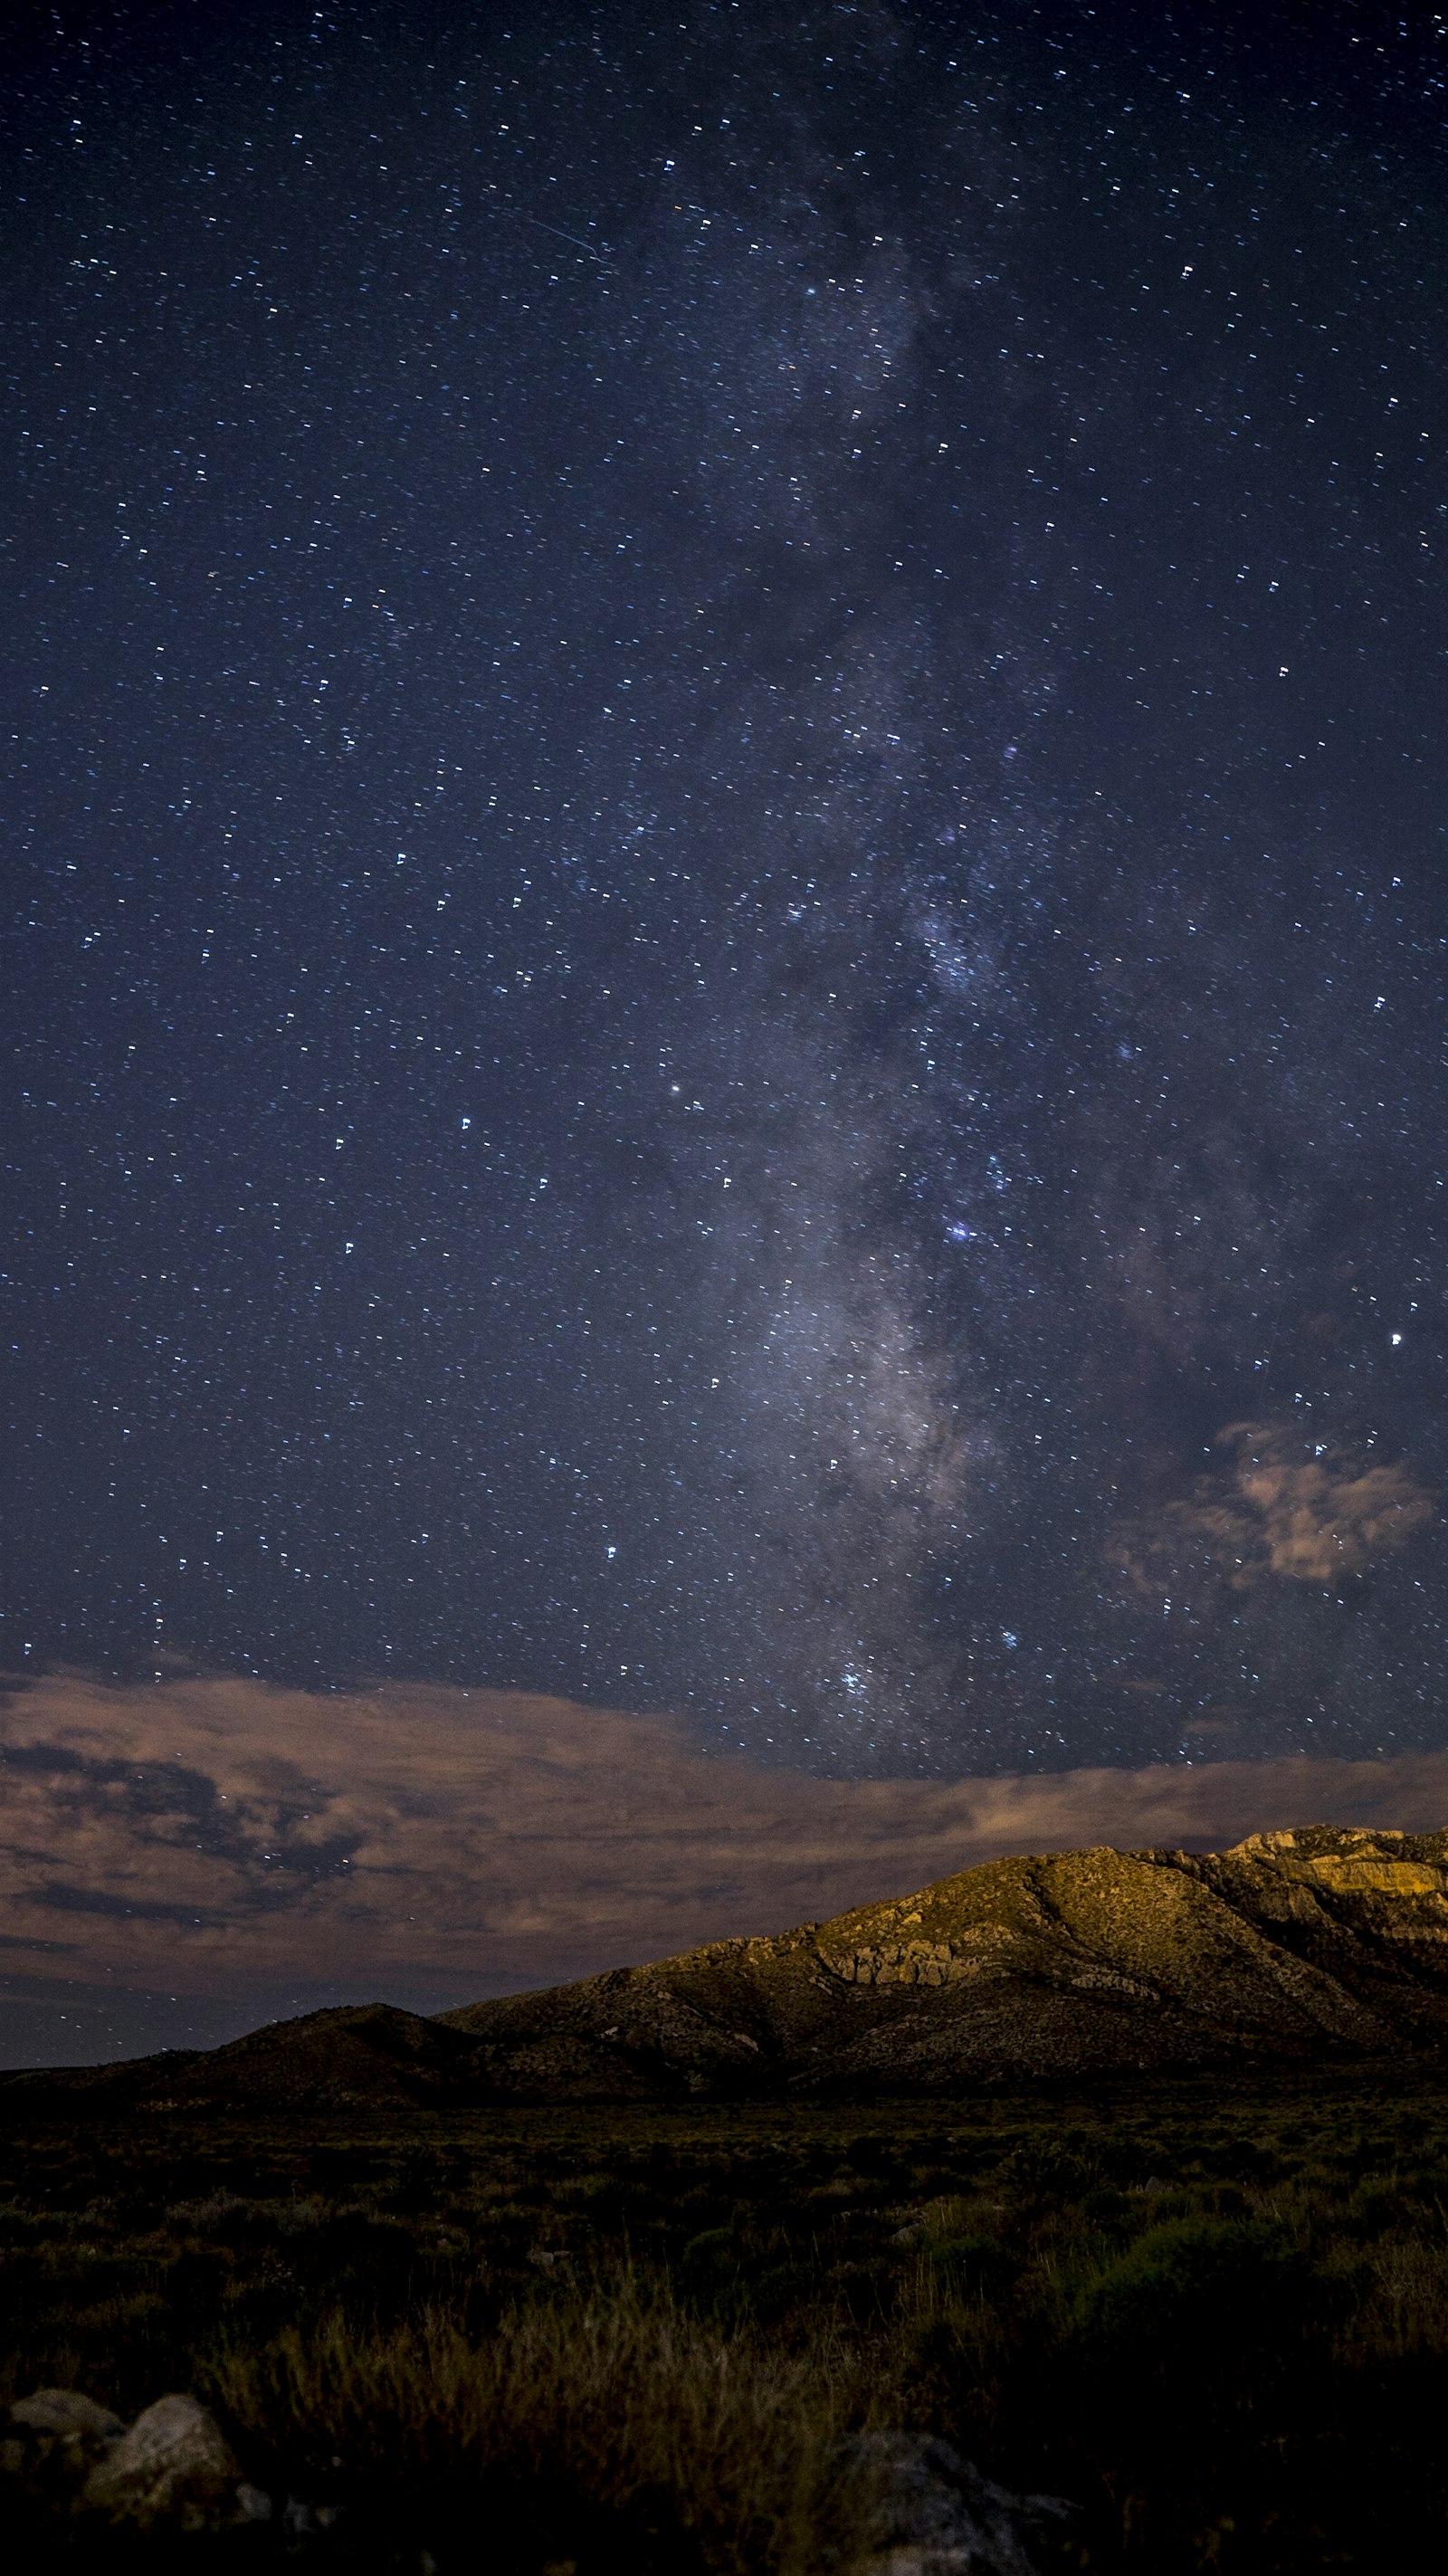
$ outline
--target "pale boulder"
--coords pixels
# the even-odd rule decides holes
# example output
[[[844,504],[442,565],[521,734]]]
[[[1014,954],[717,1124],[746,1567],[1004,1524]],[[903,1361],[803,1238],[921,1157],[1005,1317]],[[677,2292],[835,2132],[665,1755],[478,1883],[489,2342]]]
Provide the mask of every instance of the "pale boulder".
[[[189,2394],[165,2395],[147,2408],[107,2451],[91,2471],[81,2497],[82,2506],[118,2521],[148,2525],[163,2519],[178,2520],[184,2527],[200,2527],[234,2507],[240,2468],[215,2418]]]

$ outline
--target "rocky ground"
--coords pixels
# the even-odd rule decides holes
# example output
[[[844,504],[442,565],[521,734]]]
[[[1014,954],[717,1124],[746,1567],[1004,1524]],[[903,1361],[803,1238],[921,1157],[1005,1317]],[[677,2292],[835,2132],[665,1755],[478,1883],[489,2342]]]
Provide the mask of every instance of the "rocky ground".
[[[101,2569],[121,2558],[180,2555],[199,2568],[218,2559],[255,2565],[303,2560],[319,2569],[366,2565],[369,2553],[357,2516],[249,2482],[215,2416],[187,2393],[163,2394],[129,2424],[78,2390],[38,2389],[11,2406],[0,2430],[0,2513],[13,2541],[24,2540],[39,2561],[84,2559]],[[1079,2514],[1061,2498],[1013,2495],[985,2477],[947,2442],[926,2436],[874,2431],[841,2447],[837,2470],[854,2503],[850,2536],[821,2559],[818,2576],[1030,2576],[1078,2562],[1072,2543]],[[433,2552],[422,2542],[411,2555],[418,2576],[437,2576]],[[543,2576],[576,2576],[574,2562],[548,2561]]]
[[[244,2478],[232,2448],[213,2415],[188,2393],[165,2393],[128,2423],[78,2389],[41,2388],[13,2403],[0,2430],[0,2510],[13,2539],[23,2533],[38,2556],[84,2554],[102,2557],[142,2542],[189,2541],[196,2547],[275,2523],[288,2538],[315,2526],[312,2511],[291,2498],[279,2499]]]

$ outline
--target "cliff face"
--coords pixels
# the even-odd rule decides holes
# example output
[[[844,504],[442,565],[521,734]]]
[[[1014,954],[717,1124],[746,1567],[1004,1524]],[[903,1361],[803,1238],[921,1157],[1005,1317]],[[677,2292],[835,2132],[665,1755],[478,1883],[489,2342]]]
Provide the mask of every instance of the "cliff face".
[[[1448,1832],[1418,1837],[1317,1827],[1258,1836],[1221,1855],[1103,1849],[989,1862],[902,1898],[769,1938],[727,1939],[671,1959],[425,2019],[383,2006],[325,2012],[260,2030],[224,2048],[100,2068],[0,2078],[6,2094],[96,2097],[162,2109],[357,2111],[521,2100],[646,2099],[831,2089],[952,2091],[993,2079],[1448,2053]]]
[[[1224,1855],[1096,1850],[988,1863],[909,1896],[768,1939],[722,1941],[664,1962],[462,2009],[443,2018],[478,2044],[480,2073],[497,2092],[610,2096],[865,2084],[947,2088],[970,2079],[1424,2050],[1448,2046],[1448,1833],[1417,1837],[1313,1828],[1255,1837]]]

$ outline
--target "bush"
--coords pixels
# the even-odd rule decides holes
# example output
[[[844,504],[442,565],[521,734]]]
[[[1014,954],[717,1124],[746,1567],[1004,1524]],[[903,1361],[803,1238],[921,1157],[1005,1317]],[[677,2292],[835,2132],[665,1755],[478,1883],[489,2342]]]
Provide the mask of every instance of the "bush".
[[[1021,2257],[997,2237],[966,2233],[928,2245],[922,2258],[936,2285],[975,2298],[998,2296],[1009,2288],[1021,2272]]]
[[[1076,2326],[1084,2360],[1113,2379],[1158,2384],[1178,2395],[1190,2390],[1200,2399],[1252,2381],[1260,2397],[1263,2381],[1296,2345],[1299,2349],[1319,2304],[1313,2266],[1279,2226],[1246,2220],[1197,2215],[1151,2227],[1082,2290],[1077,2301]]]
[[[1099,2159],[1075,2139],[1069,2142],[1048,2137],[1026,2142],[1012,2155],[1008,2169],[1009,2178],[1015,2189],[1059,2200],[1079,2199],[1102,2180]]]
[[[679,2259],[677,2274],[680,2289],[688,2298],[707,2306],[737,2281],[739,2274],[739,2243],[733,2226],[717,2226],[701,2232],[686,2244]]]

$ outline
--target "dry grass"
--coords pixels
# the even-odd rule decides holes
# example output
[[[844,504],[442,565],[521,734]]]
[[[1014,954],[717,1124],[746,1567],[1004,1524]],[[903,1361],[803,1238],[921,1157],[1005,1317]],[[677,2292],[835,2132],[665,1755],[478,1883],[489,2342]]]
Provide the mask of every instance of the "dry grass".
[[[1448,2235],[1437,2239],[1417,2235],[1388,2237],[1376,2247],[1362,2292],[1354,2303],[1338,2345],[1342,2359],[1359,2367],[1443,2353],[1448,2340]]]
[[[841,2513],[829,2460],[846,2420],[859,2415],[859,2364],[826,2332],[805,2353],[783,2354],[749,2331],[722,2332],[682,2311],[662,2284],[646,2290],[627,2272],[613,2281],[505,2310],[492,2331],[474,2338],[438,2309],[389,2330],[363,2331],[337,2311],[308,2331],[286,2330],[266,2344],[215,2348],[206,2363],[206,2392],[243,2436],[310,2468],[317,2486],[366,2487],[383,2461],[393,2486],[485,2493],[505,2528],[512,2499],[536,2522],[539,2496],[548,2497],[560,2549],[576,2539],[576,2525],[605,2518],[620,2530],[680,2544],[702,2570],[780,2575],[819,2567]]]

